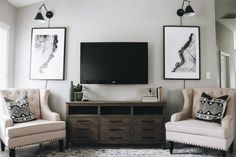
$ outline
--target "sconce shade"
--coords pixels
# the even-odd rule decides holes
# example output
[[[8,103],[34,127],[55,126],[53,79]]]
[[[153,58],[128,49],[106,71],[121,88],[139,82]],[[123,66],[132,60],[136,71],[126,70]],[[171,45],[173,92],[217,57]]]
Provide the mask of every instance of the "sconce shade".
[[[41,12],[39,11],[36,16],[35,19],[37,21],[40,23],[44,23],[45,21],[43,16]]]
[[[185,10],[184,15],[185,16],[194,16],[195,14],[195,13],[191,6],[189,5],[188,5]]]

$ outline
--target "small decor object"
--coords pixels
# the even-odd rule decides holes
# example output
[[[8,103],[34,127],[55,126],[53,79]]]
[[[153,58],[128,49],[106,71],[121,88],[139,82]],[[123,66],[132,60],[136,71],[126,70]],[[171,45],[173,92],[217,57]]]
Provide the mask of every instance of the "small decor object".
[[[143,96],[142,99],[143,102],[157,102],[158,100],[156,95],[154,94],[156,94],[154,88],[147,88],[147,96]]]
[[[157,87],[156,90],[156,95],[159,102],[163,101],[163,89],[160,85],[160,87]]]
[[[5,97],[4,97],[7,107],[9,116],[10,116],[13,121],[13,123],[20,123],[29,121],[36,120],[36,116],[35,115],[32,111],[31,107],[29,105],[28,99],[27,95],[23,95],[25,96],[20,97],[14,101],[14,100],[9,99]]]
[[[73,85],[74,93],[74,101],[82,101],[83,97],[83,85],[81,84],[76,84],[78,85]]]
[[[228,97],[230,96],[226,95],[216,98],[214,98],[210,96],[203,92],[200,99],[201,104],[200,106],[200,110],[197,112],[196,117],[198,119],[203,120],[216,122],[220,123],[223,118],[227,103]]]
[[[163,53],[164,59],[164,71],[163,69],[164,75],[164,79],[186,80],[199,80],[200,78],[200,27],[198,26],[165,26],[163,27],[164,33],[164,55]]]
[[[33,28],[32,31],[31,55],[30,77],[30,79],[36,79],[55,80],[63,80],[64,78],[64,60],[65,46],[66,32],[66,28],[60,28],[56,27],[58,28]]]

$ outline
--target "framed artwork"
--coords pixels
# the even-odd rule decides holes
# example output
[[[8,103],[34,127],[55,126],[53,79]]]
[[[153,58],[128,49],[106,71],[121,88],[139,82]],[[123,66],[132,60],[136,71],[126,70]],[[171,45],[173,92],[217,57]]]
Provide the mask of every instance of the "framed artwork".
[[[164,48],[164,55],[163,53],[164,59],[164,71],[163,69],[164,75],[164,79],[185,80],[200,80],[200,27],[198,26],[163,26]]]
[[[50,28],[32,28],[31,37],[31,50],[30,71],[30,79],[55,80],[63,80],[64,78],[64,58],[65,54],[66,32],[66,28],[62,27],[52,27]]]

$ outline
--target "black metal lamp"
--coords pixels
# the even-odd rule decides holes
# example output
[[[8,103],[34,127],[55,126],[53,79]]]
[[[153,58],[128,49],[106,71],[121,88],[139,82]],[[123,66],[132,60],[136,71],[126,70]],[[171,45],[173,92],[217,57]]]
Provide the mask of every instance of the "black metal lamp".
[[[183,16],[194,16],[195,14],[194,10],[193,9],[190,4],[190,0],[183,0],[182,6],[180,10],[179,8],[177,11],[177,15],[182,17]],[[186,3],[187,1],[188,5],[185,9],[186,10],[183,9],[185,1]]]
[[[53,17],[53,12],[49,11],[48,10],[45,5],[44,3],[41,7],[40,5],[39,11],[36,16],[34,20],[38,21],[40,23],[44,23],[45,21],[45,20],[41,12],[41,8],[44,7],[46,11],[46,17],[50,19],[51,18]]]

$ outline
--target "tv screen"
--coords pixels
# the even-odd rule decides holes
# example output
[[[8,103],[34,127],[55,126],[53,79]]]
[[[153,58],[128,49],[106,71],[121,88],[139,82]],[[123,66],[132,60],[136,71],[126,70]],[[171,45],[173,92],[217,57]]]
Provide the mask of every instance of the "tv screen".
[[[88,43],[82,42],[81,45],[81,55],[80,78],[80,82],[83,84],[148,84],[148,42],[86,42]]]

